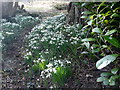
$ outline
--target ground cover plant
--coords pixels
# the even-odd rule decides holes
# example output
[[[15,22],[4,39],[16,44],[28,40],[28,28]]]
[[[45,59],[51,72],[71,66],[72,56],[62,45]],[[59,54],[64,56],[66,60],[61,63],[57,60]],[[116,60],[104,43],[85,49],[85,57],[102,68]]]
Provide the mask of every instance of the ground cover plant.
[[[36,17],[37,18],[35,18],[31,16],[27,16],[17,15],[14,17],[10,19],[12,20],[8,21],[5,19],[1,19],[2,34],[4,38],[2,42],[4,45],[2,46],[5,46],[5,44],[10,44],[14,42],[15,39],[16,41],[17,36],[18,38],[21,33],[21,32],[25,31],[23,30],[29,27],[31,27],[35,25],[40,22],[40,19]]]
[[[42,23],[42,24],[35,27],[33,29],[31,32],[27,37],[28,37],[28,42],[25,57],[26,60],[25,61],[29,64],[31,68],[29,69],[32,70],[34,72],[40,71],[41,73],[42,78],[50,78],[52,81],[54,86],[54,84],[56,84],[62,86],[63,86],[67,78],[71,76],[72,71],[71,67],[71,63],[73,63],[79,58],[77,54],[77,48],[80,46],[81,42],[81,36],[85,37],[84,36],[82,32],[81,34],[81,25],[77,25],[69,26],[71,25],[66,26],[65,23],[65,15],[59,15],[48,19]]]

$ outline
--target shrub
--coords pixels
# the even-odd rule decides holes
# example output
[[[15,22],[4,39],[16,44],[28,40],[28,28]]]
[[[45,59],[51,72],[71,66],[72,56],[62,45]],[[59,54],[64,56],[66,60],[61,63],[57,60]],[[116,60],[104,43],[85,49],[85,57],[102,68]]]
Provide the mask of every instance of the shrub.
[[[82,12],[83,16],[80,18],[84,18],[86,23],[85,23],[86,25],[82,28],[86,33],[87,31],[87,36],[83,39],[82,40],[83,44],[85,45],[89,52],[93,54],[93,56],[98,57],[96,58],[100,59],[96,64],[97,69],[101,69],[112,63],[115,67],[119,69],[119,60],[117,58],[120,54],[119,50],[120,46],[120,37],[119,33],[120,26],[119,28],[120,22],[119,24],[120,16],[120,12],[119,14],[120,8],[120,3],[112,3],[108,2],[96,3],[90,2],[92,3],[75,3],[82,6],[80,7],[83,7],[87,9],[87,11]],[[115,76],[111,75],[110,75],[112,79],[108,79],[104,77],[97,78],[99,79],[97,80],[104,83],[102,84],[109,85],[119,85],[115,83],[118,82],[120,78],[120,74],[118,71]],[[101,59],[99,58],[104,57]],[[92,8],[91,10],[89,9]]]

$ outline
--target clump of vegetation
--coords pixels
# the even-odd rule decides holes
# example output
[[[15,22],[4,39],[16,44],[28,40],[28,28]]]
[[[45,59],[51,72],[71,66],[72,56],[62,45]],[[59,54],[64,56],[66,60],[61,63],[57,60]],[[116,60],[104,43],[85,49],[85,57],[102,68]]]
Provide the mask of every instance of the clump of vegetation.
[[[64,85],[66,78],[68,78],[71,74],[72,71],[70,67],[71,67],[70,63],[75,61],[77,59],[79,58],[77,54],[77,49],[81,44],[81,36],[85,37],[84,36],[82,32],[81,34],[81,25],[66,26],[65,23],[65,15],[58,15],[60,16],[55,16],[46,20],[45,22],[41,23],[41,25],[34,27],[28,37],[28,43],[26,52],[27,52],[25,56],[26,62],[28,62],[31,67],[31,68],[35,68],[32,66],[37,65],[38,65],[36,70],[40,71],[41,69],[41,76],[51,78],[53,82],[57,84],[58,85]],[[74,58],[75,60],[73,60]],[[49,66],[51,67],[48,67]]]
[[[22,33],[24,29],[37,24],[39,22],[40,22],[39,18],[34,18],[30,16],[25,16],[19,15],[15,17],[14,17],[11,19],[12,21],[13,22],[9,22],[5,19],[1,19],[2,33],[2,34],[4,38],[2,42],[3,44],[7,44],[5,45],[12,43],[15,39],[16,41],[16,39],[21,33],[21,31]]]
[[[111,71],[111,73],[107,73],[110,71],[101,74],[101,77],[96,81],[101,82],[103,82],[104,85],[109,85],[113,86],[115,85],[119,85],[118,83],[120,78],[120,74],[119,72],[120,68],[119,63],[119,59],[117,59],[120,55],[120,37],[119,33],[120,25],[119,19],[120,21],[120,12],[119,14],[120,8],[120,3],[107,3],[104,2],[100,3],[76,3],[87,9],[86,11],[82,12],[83,16],[80,18],[84,18],[86,23],[86,25],[81,29],[85,30],[83,31],[88,33],[87,34],[85,38],[81,40],[83,41],[85,46],[87,47],[88,51],[94,55],[94,57],[98,58],[98,60],[96,64],[97,69],[102,69],[110,64],[114,66],[114,67]],[[92,8],[92,10],[89,9]],[[101,58],[103,59],[100,59]]]
[[[48,78],[52,81],[52,85],[54,85],[58,86],[58,84],[64,85],[66,79],[64,79],[69,77],[66,77],[71,75],[66,75],[71,72],[72,72],[72,69],[68,69],[68,65],[70,67],[74,66],[76,62],[79,63],[83,58],[84,60],[84,55],[85,55],[89,56],[87,58],[95,59],[94,60],[95,63],[97,61],[96,65],[97,69],[101,69],[107,66],[111,63],[115,66],[114,67],[110,72],[112,73],[106,72],[102,73],[100,78],[98,78],[97,82],[103,82],[104,85],[110,85],[115,86],[113,85],[118,85],[120,77],[119,68],[119,59],[117,59],[119,56],[120,51],[116,49],[120,49],[119,34],[119,26],[120,24],[118,20],[120,19],[119,10],[119,5],[116,3],[107,3],[107,4],[104,2],[100,3],[74,3],[79,5],[83,8],[86,8],[87,10],[81,13],[84,15],[81,18],[85,19],[84,27],[78,24],[72,25],[65,25],[65,16],[63,15],[53,17],[49,19],[44,22],[39,26],[36,26],[32,31],[28,37],[28,43],[25,58],[31,68],[33,68],[33,65],[39,65],[38,71],[41,71],[41,76]],[[45,74],[46,72],[44,71],[48,71],[50,73]],[[58,65],[56,62],[58,62],[59,61]],[[49,80],[47,79],[42,79],[45,80]],[[92,8],[92,10],[88,9]]]

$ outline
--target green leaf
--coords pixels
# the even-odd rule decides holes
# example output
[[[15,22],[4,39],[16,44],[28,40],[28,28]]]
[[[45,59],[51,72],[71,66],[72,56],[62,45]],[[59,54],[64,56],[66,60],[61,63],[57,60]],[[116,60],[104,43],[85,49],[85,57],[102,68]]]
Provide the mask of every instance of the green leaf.
[[[101,29],[96,27],[96,28],[93,29],[92,32],[101,33],[102,33],[102,30]]]
[[[113,73],[105,72],[103,73],[102,73],[99,75],[103,77],[107,76],[111,76],[112,74]]]
[[[91,20],[87,22],[88,25],[92,25],[93,21],[94,20]]]
[[[120,75],[113,75],[115,76],[111,76],[109,80],[109,81],[118,79],[119,77],[120,79]]]
[[[114,46],[120,48],[120,42],[115,38],[111,36],[104,36],[105,41],[106,40]]]
[[[92,53],[97,53],[101,51],[100,48],[95,48],[97,49],[92,49]]]
[[[109,79],[106,78],[103,82],[104,85],[109,85]]]
[[[117,83],[115,83],[116,79],[119,79],[120,77],[120,75],[113,75],[115,76],[111,76],[109,80],[110,84],[109,85],[113,86]]]
[[[111,15],[111,18],[118,17],[120,17],[120,15],[116,13],[115,13]]]
[[[97,44],[94,44],[91,46],[96,48],[97,47],[101,47]]]
[[[87,16],[81,16],[81,18],[87,18]]]
[[[107,78],[103,77],[99,77],[98,79],[97,77],[97,82],[102,82]]]
[[[81,40],[82,42],[89,41],[96,41],[96,39],[92,38],[86,38]]]
[[[89,11],[85,11],[80,14],[91,14],[93,13]]]
[[[120,68],[113,68],[111,71],[111,73],[116,74],[117,74],[117,73],[119,69]]]
[[[111,80],[113,81],[110,81],[109,85],[112,86],[114,86],[116,84],[115,81],[116,80]]]
[[[104,35],[110,35],[116,32],[118,30],[114,29],[109,31]]]
[[[120,55],[116,54],[110,54],[112,55],[108,55],[104,57],[98,61],[97,61],[96,65],[97,69],[101,69],[105,67],[109,64],[115,60],[116,60],[116,58]]]

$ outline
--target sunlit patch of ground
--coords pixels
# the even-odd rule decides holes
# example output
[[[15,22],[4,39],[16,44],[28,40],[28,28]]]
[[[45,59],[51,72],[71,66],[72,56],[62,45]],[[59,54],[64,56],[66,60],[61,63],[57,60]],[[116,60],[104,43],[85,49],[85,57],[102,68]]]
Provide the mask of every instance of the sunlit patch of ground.
[[[53,0],[49,1],[51,0],[44,0],[46,1],[41,0],[43,1],[37,0],[39,1],[27,2],[22,2],[18,3],[21,4],[19,5],[24,4],[26,10],[30,12],[53,12],[54,11],[55,13],[56,9],[53,7],[57,4],[67,4],[70,2],[66,1],[61,1]]]

